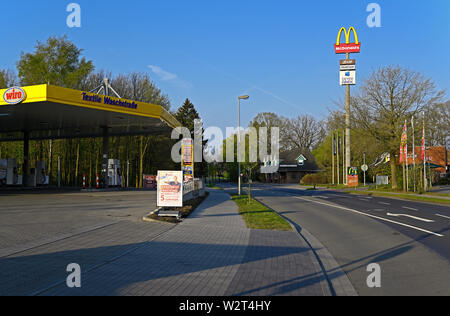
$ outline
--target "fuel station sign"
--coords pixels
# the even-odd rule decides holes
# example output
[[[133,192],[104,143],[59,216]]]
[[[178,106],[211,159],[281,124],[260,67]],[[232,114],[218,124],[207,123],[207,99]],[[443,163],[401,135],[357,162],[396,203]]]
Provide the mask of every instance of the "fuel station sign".
[[[11,105],[18,104],[25,100],[26,96],[25,92],[22,88],[18,87],[11,87],[4,92],[3,96],[3,100],[7,103]]]

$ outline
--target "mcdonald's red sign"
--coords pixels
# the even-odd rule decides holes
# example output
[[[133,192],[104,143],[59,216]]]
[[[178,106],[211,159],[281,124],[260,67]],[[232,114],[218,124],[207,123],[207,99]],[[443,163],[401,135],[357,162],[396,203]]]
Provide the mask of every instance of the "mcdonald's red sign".
[[[348,31],[343,27],[342,27],[339,32],[337,38],[337,40],[335,46],[335,50],[336,54],[353,53],[360,53],[361,44],[358,40],[358,37],[356,32],[354,28],[350,27]],[[353,32],[355,41],[354,43],[350,43],[350,33]],[[343,31],[345,35],[345,43],[341,43],[341,37]]]

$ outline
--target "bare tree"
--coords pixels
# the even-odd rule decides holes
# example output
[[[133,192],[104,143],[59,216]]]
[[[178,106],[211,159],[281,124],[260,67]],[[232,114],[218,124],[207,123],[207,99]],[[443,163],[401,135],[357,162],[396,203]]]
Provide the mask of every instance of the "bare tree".
[[[375,137],[391,154],[391,165],[392,187],[397,189],[396,170],[396,163],[395,156],[399,149],[402,130],[402,126],[405,120],[409,120],[414,115],[421,111],[425,108],[432,107],[441,100],[444,93],[443,91],[437,91],[434,83],[431,79],[425,78],[422,74],[396,66],[389,66],[380,69],[372,74],[365,82],[356,96],[352,99],[352,103],[354,119],[369,133]]]
[[[0,70],[0,89],[8,88],[18,84],[18,79],[15,73],[10,70]]]
[[[434,146],[445,146],[446,142],[446,137],[450,135],[450,100],[445,103],[440,103],[426,109],[425,112],[426,129],[428,135],[427,139],[429,145]]]
[[[289,119],[285,119],[283,126],[280,131],[281,141],[285,149],[304,148],[313,149],[323,141],[325,137],[325,133],[324,122],[322,122],[310,115],[300,115],[295,118]]]

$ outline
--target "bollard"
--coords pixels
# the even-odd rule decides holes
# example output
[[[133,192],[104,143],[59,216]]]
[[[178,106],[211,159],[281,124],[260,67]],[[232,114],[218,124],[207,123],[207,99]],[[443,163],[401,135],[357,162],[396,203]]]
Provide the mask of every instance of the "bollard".
[[[97,173],[96,178],[96,188],[99,189],[99,176]]]
[[[87,175],[83,174],[83,189],[86,189],[86,176]]]

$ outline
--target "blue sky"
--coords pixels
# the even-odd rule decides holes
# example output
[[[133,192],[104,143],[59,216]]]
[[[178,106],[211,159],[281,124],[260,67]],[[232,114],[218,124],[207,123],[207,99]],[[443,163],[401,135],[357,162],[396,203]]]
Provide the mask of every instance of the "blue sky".
[[[174,110],[187,98],[191,98],[207,126],[237,126],[237,96],[246,93],[252,97],[242,105],[241,115],[244,126],[259,112],[270,111],[290,117],[306,113],[325,119],[330,108],[335,108],[334,101],[343,98],[344,89],[338,85],[338,66],[341,55],[334,54],[333,46],[340,26],[354,26],[362,43],[361,54],[353,55],[357,60],[357,77],[359,85],[373,71],[384,65],[399,65],[421,72],[435,81],[439,89],[450,90],[450,0],[413,1],[401,0],[376,1],[381,7],[381,28],[369,28],[366,24],[368,4],[375,1],[349,0],[345,1],[261,0],[204,0],[181,1],[176,0],[78,1],[49,0],[38,1],[2,2],[2,18],[0,24],[3,48],[0,52],[0,68],[14,68],[21,52],[32,52],[37,41],[44,41],[51,35],[66,35],[78,46],[84,49],[84,57],[94,61],[97,70],[103,69],[118,73],[136,71],[149,73],[157,85],[170,97]],[[82,11],[82,28],[68,28],[66,6],[71,2],[79,3]]]

